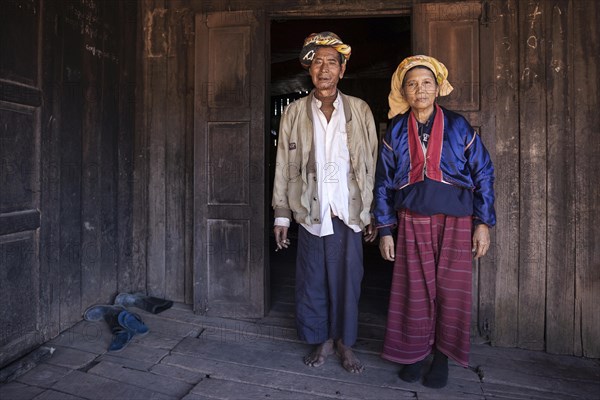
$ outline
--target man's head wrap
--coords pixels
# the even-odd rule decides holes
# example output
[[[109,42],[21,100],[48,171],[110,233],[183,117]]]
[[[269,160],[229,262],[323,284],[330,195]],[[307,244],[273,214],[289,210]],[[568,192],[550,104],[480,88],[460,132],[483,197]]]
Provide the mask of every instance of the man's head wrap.
[[[346,64],[350,57],[351,53],[351,47],[348,45],[343,43],[339,37],[335,33],[326,31],[325,32],[315,33],[311,33],[305,40],[301,51],[299,57],[300,62],[306,70],[310,67],[316,51],[319,46],[329,46],[336,50],[341,56],[341,65]]]
[[[403,96],[401,91],[404,78],[406,73],[412,68],[419,66],[424,66],[432,71],[440,90],[439,93],[440,96],[445,96],[451,93],[453,88],[447,79],[448,75],[447,69],[443,64],[433,57],[422,55],[416,55],[404,59],[399,65],[392,77],[391,84],[391,90],[388,99],[390,109],[387,115],[390,119],[399,114],[403,114],[409,110],[409,104]]]

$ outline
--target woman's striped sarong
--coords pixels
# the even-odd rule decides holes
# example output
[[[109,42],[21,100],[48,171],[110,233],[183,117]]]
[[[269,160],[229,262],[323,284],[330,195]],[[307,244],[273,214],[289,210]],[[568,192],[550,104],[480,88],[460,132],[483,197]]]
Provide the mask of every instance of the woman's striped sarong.
[[[412,364],[425,358],[432,352],[433,346],[461,365],[468,366],[471,308],[472,278],[472,261],[471,246],[472,218],[440,215],[426,216],[415,214],[407,210],[399,211],[397,245],[384,345],[382,357],[388,360],[403,364]]]

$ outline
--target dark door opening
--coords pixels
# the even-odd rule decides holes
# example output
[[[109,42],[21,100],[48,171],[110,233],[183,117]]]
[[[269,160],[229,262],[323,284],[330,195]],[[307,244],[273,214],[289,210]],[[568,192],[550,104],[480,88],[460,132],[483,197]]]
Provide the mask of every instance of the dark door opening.
[[[270,132],[269,149],[268,201],[271,199],[280,116],[288,104],[308,94],[313,87],[309,75],[300,65],[298,57],[304,38],[313,32],[332,31],[339,35],[343,41],[352,47],[352,53],[345,74],[338,87],[343,93],[361,98],[370,105],[381,138],[387,126],[388,98],[391,77],[400,61],[411,53],[411,29],[409,16],[390,17],[333,19],[279,20],[271,21],[271,61],[269,127]],[[382,338],[393,265],[380,257],[377,241],[371,244],[364,243],[364,275],[362,286],[359,321],[362,336]],[[290,230],[292,245],[288,250],[276,252],[272,233],[273,213],[269,206],[270,217],[266,225],[271,232],[269,242],[270,258],[270,295],[271,301],[270,316],[294,317],[295,237],[298,227],[293,221]]]

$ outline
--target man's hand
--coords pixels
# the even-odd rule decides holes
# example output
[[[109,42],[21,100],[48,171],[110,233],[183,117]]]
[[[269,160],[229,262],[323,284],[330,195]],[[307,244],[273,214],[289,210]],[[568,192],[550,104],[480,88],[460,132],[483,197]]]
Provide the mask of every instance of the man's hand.
[[[474,254],[474,258],[477,259],[484,256],[487,252],[489,248],[490,244],[490,240],[489,227],[484,224],[478,224],[475,229],[472,240],[472,251]]]
[[[288,248],[288,247],[290,243],[289,239],[287,237],[288,227],[276,225],[274,227],[274,231],[275,239],[277,247],[276,251],[280,250],[284,248]]]
[[[373,242],[377,236],[378,234],[378,229],[372,225],[367,225],[363,231],[364,239],[367,242]]]
[[[380,252],[383,258],[388,261],[395,261],[395,252],[393,236],[391,234],[386,236],[381,236],[379,242],[379,246]]]

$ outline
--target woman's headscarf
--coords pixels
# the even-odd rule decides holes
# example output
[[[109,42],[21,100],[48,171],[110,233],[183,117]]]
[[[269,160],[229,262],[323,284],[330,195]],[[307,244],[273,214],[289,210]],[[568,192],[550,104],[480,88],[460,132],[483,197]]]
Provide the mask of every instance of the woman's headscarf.
[[[343,42],[335,33],[326,31],[325,32],[315,33],[311,33],[305,40],[301,51],[299,57],[300,62],[305,69],[309,69],[318,46],[330,46],[343,56],[341,64],[346,64],[350,57],[351,53],[351,47]]]
[[[448,75],[447,69],[443,63],[432,57],[424,55],[418,55],[405,58],[399,65],[392,77],[391,84],[391,90],[388,99],[390,109],[388,113],[388,118],[392,118],[397,115],[407,112],[410,108],[408,103],[401,93],[401,90],[404,77],[407,71],[416,66],[422,66],[426,67],[432,71],[435,77],[440,90],[438,95],[443,96],[450,94],[453,88],[447,79]]]

